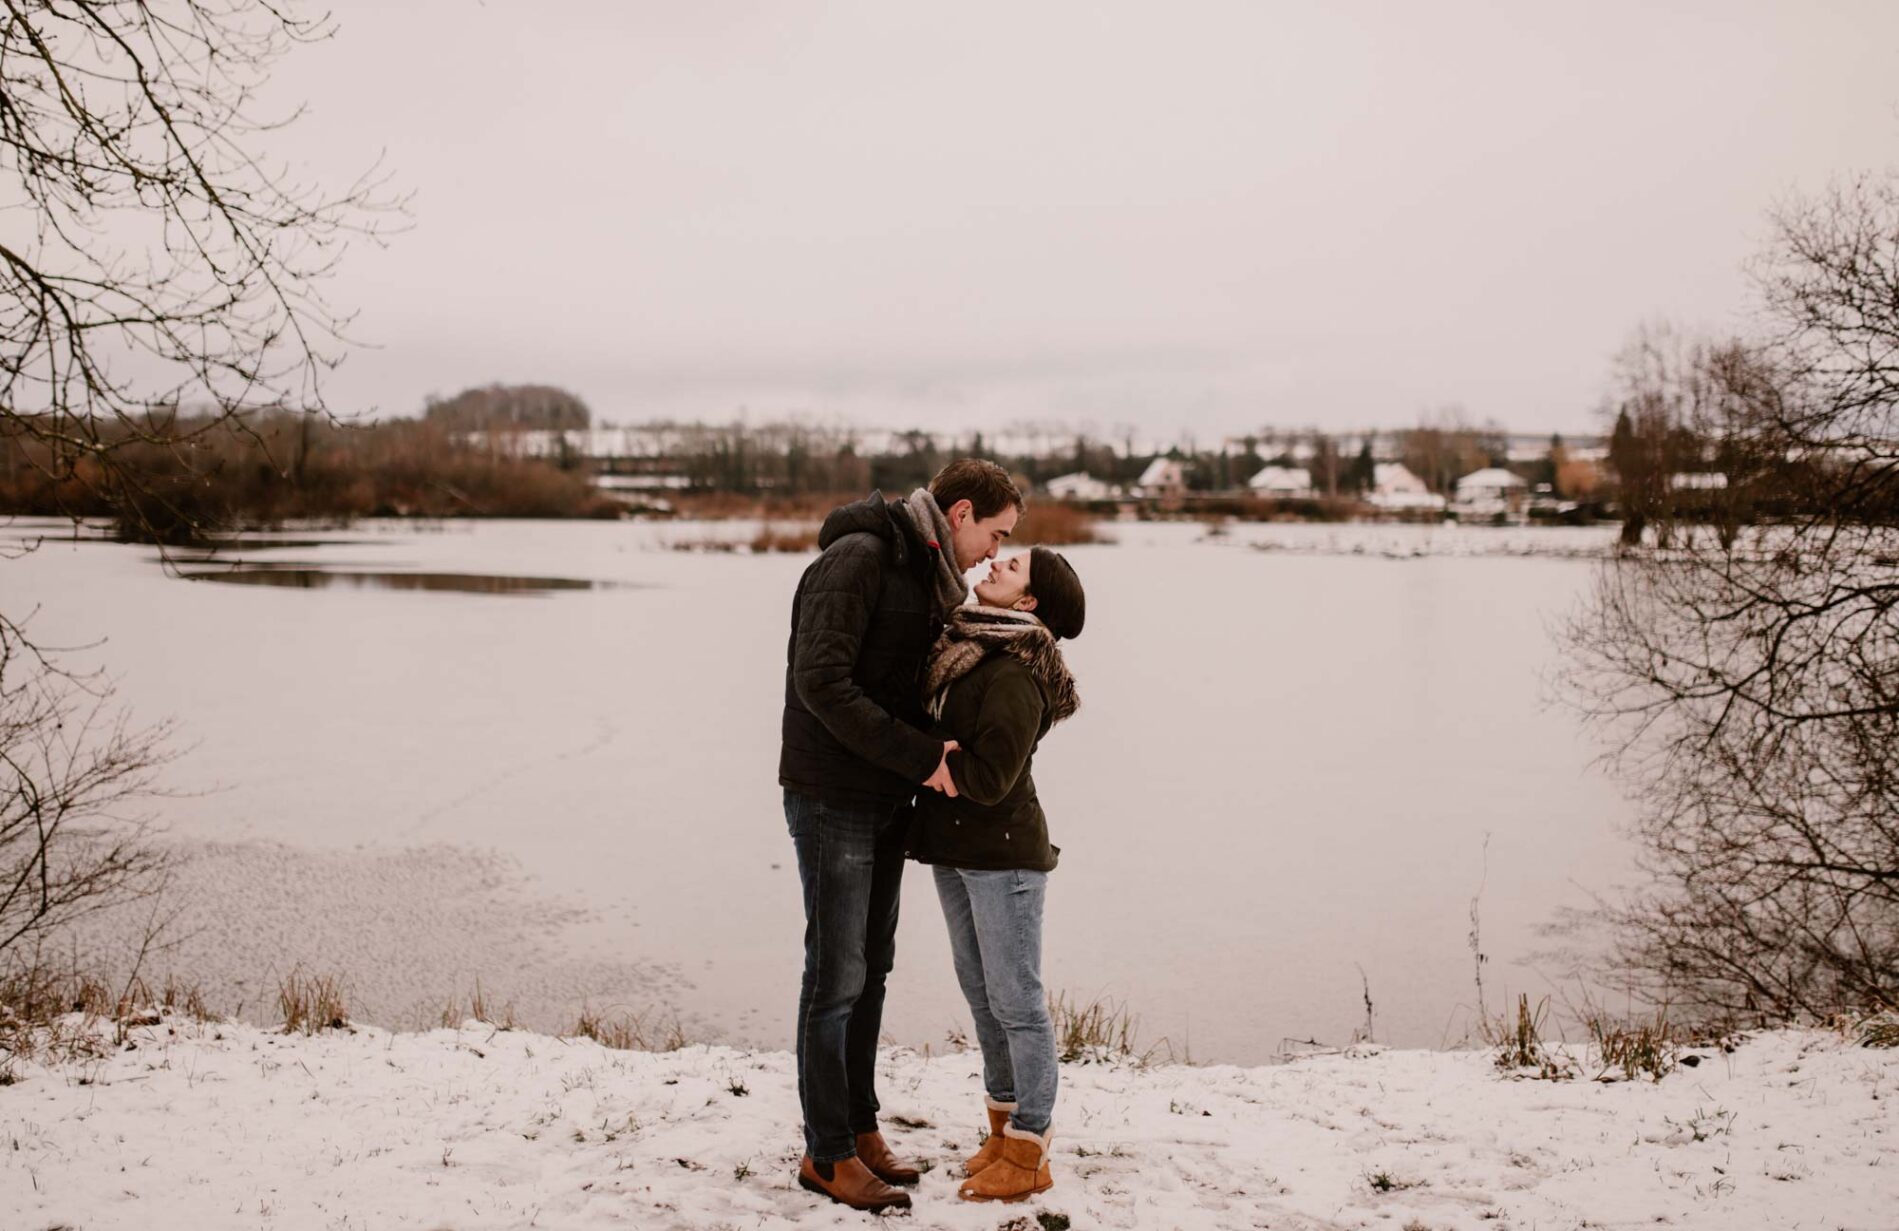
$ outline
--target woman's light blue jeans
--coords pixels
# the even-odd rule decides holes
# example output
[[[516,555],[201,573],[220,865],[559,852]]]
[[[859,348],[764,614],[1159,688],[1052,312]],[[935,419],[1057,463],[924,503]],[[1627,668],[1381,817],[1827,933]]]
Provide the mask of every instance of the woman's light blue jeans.
[[[1018,1104],[1010,1119],[1015,1128],[1041,1135],[1050,1128],[1058,1085],[1058,1068],[1053,1028],[1040,972],[1043,916],[1048,874],[1038,871],[961,869],[936,866],[934,876],[946,920],[956,974],[971,1011],[983,1057],[985,1087],[991,1099]]]

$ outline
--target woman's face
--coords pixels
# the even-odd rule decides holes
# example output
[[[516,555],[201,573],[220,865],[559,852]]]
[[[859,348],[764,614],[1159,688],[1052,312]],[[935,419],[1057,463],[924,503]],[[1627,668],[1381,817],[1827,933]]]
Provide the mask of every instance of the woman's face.
[[[986,576],[975,584],[974,592],[980,604],[991,607],[1032,611],[1037,601],[1029,594],[1031,561],[1030,553],[1022,552],[1008,558],[993,561]]]

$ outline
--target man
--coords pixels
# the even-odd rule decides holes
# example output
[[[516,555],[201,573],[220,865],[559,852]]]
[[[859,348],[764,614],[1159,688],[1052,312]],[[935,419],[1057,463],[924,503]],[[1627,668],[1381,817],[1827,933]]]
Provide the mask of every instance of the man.
[[[918,1171],[895,1158],[878,1129],[874,1071],[887,974],[892,967],[906,836],[902,818],[920,786],[955,794],[946,756],[955,747],[929,735],[920,681],[928,653],[948,615],[968,597],[963,572],[994,556],[1021,516],[1024,500],[1003,468],[974,458],[954,461],[906,501],[886,501],[879,493],[831,512],[820,532],[821,555],[802,576],[793,604],[779,774],[802,883],[806,922],[804,967],[797,1019],[797,1054],[806,1151],[800,1167],[800,1185],[857,1209],[908,1208],[910,1195],[893,1186],[916,1183]]]

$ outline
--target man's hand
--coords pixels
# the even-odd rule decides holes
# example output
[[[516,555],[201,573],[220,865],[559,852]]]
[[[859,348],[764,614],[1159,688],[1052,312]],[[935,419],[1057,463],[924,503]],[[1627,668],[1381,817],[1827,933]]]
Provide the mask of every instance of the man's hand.
[[[956,741],[952,740],[945,743],[943,757],[934,773],[921,785],[943,793],[952,798],[957,797],[958,793],[951,775],[947,760],[948,754],[961,746]]]

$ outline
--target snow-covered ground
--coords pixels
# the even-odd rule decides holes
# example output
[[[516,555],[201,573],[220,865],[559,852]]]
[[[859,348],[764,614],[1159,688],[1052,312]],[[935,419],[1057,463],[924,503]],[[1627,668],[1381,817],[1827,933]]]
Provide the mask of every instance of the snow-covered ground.
[[[1104,1065],[1065,1066],[1054,1148],[1055,1188],[1029,1207],[970,1206],[955,1199],[955,1162],[978,1145],[978,1059],[889,1050],[880,1068],[887,1132],[901,1151],[931,1162],[910,1220],[916,1227],[1027,1230],[1053,1226],[1153,1228],[1672,1228],[1891,1231],[1899,1216],[1899,1052],[1862,1049],[1834,1034],[1789,1031],[1764,1034],[1652,1083],[1507,1081],[1484,1052],[1360,1051],[1255,1068]],[[795,1187],[796,1080],[787,1054],[697,1047],[665,1055],[606,1050],[591,1042],[480,1027],[401,1035],[370,1029],[303,1039],[245,1026],[180,1024],[137,1029],[132,1046],[95,1061],[20,1069],[17,1083],[0,1090],[0,1226],[19,1230],[131,1228],[801,1228],[876,1225]]]

